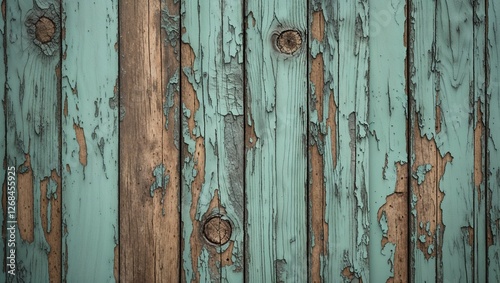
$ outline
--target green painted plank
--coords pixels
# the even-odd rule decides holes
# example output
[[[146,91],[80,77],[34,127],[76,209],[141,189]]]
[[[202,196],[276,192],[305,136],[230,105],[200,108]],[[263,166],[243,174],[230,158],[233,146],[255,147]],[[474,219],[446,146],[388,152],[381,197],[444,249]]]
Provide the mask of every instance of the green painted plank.
[[[337,107],[336,116],[336,132],[330,133],[336,136],[337,144],[333,145],[336,149],[336,164],[333,172],[328,172],[326,184],[326,204],[325,221],[328,225],[328,249],[323,278],[327,282],[349,282],[355,279],[365,281],[369,280],[368,251],[369,230],[368,185],[369,148],[368,139],[368,91],[369,53],[368,38],[369,26],[367,1],[352,2],[348,1],[338,1],[336,9],[337,15],[327,15],[338,19],[338,47],[337,51],[339,55],[337,71],[333,79],[338,88],[334,100]]]
[[[246,20],[246,89],[247,93],[246,120],[246,166],[245,170],[247,223],[246,238],[246,277],[249,282],[305,282],[307,277],[307,208],[306,198],[307,156],[307,78],[307,57],[306,50],[307,10],[305,1],[267,1],[253,0],[248,2],[245,10]],[[301,44],[296,52],[290,55],[278,51],[276,40],[281,32],[290,29],[297,31],[289,33],[297,44],[281,45],[287,48],[296,48],[300,39],[292,37],[300,34]]]
[[[370,248],[369,260],[370,264],[370,282],[386,282],[391,278],[396,282],[406,282],[408,271],[408,231],[407,178],[408,172],[407,139],[405,134],[407,130],[408,100],[406,89],[407,84],[406,79],[406,38],[407,34],[406,27],[407,20],[405,14],[408,3],[404,0],[393,1],[389,0],[385,1],[373,0],[370,4],[370,40],[369,44],[370,54],[370,63],[369,86],[370,90],[369,125],[370,161],[369,159],[370,183]]]
[[[60,22],[58,1],[12,1],[6,1],[7,38],[6,45],[7,59],[7,97],[6,101],[7,129],[7,165],[16,167],[18,182],[17,206],[18,210],[18,229],[16,235],[17,261],[15,277],[10,277],[8,281],[29,282],[42,282],[57,281],[60,276],[58,269],[61,261],[57,258],[61,241],[53,238],[60,232],[58,213],[52,214],[51,204],[55,205],[60,194],[60,187],[57,183],[60,175],[59,142],[60,125],[59,106],[60,99],[58,89],[60,53]],[[45,25],[52,31],[45,35],[39,31]]]
[[[410,83],[410,122],[409,129],[411,159],[410,166],[412,174],[418,168],[433,168],[437,171],[436,162],[431,165],[429,159],[436,159],[436,145],[433,139],[435,135],[436,103],[435,85],[436,79],[433,72],[435,68],[435,1],[411,1],[409,13],[411,21],[408,33],[410,53],[409,61]],[[416,180],[412,175],[410,192],[410,249],[409,253],[411,282],[432,282],[436,280],[436,265],[437,243],[436,234],[438,229],[436,222],[437,190],[438,172],[424,171],[424,180]]]
[[[332,1],[311,1],[309,15],[310,22],[309,35],[309,80],[309,163],[309,231],[310,235],[309,248],[309,273],[311,282],[320,282],[329,278],[325,269],[328,258],[328,241],[329,225],[325,222],[326,198],[326,188],[331,188],[336,180],[331,178],[336,166],[338,157],[337,130],[338,76],[338,44],[337,33],[338,23],[336,9],[336,4]]]
[[[118,20],[117,1],[62,1],[64,14],[62,20],[65,33],[63,40],[62,87],[63,110],[61,116],[62,124],[63,204],[63,280],[70,282],[110,282],[116,280],[114,273],[115,250],[118,240],[118,112],[115,101],[118,73],[118,63],[117,42]]]
[[[2,174],[0,174],[0,183],[2,196],[5,194],[4,189],[7,185],[6,178],[7,171],[6,152],[6,137],[7,139],[6,127],[7,119],[5,106],[6,106],[6,90],[5,86],[6,80],[6,62],[5,57],[6,53],[5,42],[6,37],[5,20],[5,14],[0,12],[0,52],[1,56],[0,61],[0,103],[1,101],[0,110],[0,162],[2,162]],[[4,215],[4,206],[3,202],[0,202],[0,223],[4,223],[4,219],[7,215]],[[6,282],[6,271],[2,267],[2,271],[0,274],[0,282]],[[4,251],[5,243],[3,237],[0,243],[0,251]],[[0,256],[0,266],[5,266],[5,256]]]
[[[488,107],[487,112],[487,158],[488,162],[486,170],[487,182],[487,215],[488,219],[487,226],[488,230],[487,271],[489,282],[500,282],[500,176],[500,83],[500,36],[499,32],[500,22],[500,4],[496,1],[488,1],[487,12],[488,27],[487,40],[487,53],[488,59],[487,66],[487,87],[487,103]]]
[[[485,107],[486,93],[486,56],[485,52],[486,48],[486,27],[487,23],[486,12],[486,0],[473,1],[473,15],[474,19],[473,34],[473,70],[474,102],[473,106],[474,120],[474,187],[473,202],[474,200],[473,221],[473,276],[474,282],[486,282],[487,274],[487,256],[485,240],[487,236],[486,215],[486,132],[486,111]]]
[[[481,226],[474,227],[475,212],[473,203],[478,202],[474,177],[475,160],[474,135],[474,117],[475,109],[480,103],[474,95],[474,21],[473,8],[470,1],[439,2],[415,1],[412,5],[412,16],[417,19],[412,27],[412,38],[410,42],[413,49],[413,55],[411,68],[412,78],[412,143],[412,259],[413,281],[418,282],[434,280],[453,282],[472,281],[474,274],[474,262],[479,255],[474,243],[474,234],[480,234]],[[429,34],[434,34],[434,38],[429,38]],[[477,161],[481,163],[481,153]]]
[[[186,0],[181,2],[181,24],[183,29],[181,54],[182,68],[182,79],[181,84],[183,115],[182,119],[183,131],[182,186],[183,258],[182,274],[186,282],[196,281],[204,282],[213,281],[236,282],[243,280],[243,160],[243,66],[242,1],[206,1]],[[225,221],[229,221],[232,231],[228,242],[211,244],[204,238],[206,222],[218,214]],[[223,237],[220,230],[216,240]]]

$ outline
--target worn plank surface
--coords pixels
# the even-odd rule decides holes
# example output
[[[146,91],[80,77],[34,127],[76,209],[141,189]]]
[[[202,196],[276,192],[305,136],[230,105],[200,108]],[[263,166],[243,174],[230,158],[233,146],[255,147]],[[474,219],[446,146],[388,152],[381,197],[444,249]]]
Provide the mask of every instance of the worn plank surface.
[[[487,110],[487,165],[485,174],[487,179],[487,248],[487,272],[489,282],[500,282],[500,180],[500,80],[500,3],[493,1],[487,1],[487,11],[488,19],[487,40],[486,47],[488,59],[487,64]]]
[[[370,196],[370,252],[369,256],[370,268],[370,282],[407,282],[408,270],[408,182],[407,124],[408,106],[406,73],[407,69],[406,47],[407,33],[407,25],[406,10],[409,3],[404,0],[396,1],[370,1],[370,27],[369,34],[370,60],[369,86],[370,90],[369,111],[369,130],[370,156],[369,165],[363,168],[370,172],[369,180]]]
[[[5,2],[8,40],[5,41],[7,64],[6,88],[7,92],[5,107],[7,118],[7,165],[16,167],[18,183],[17,206],[18,216],[16,275],[8,277],[9,281],[25,282],[42,281],[49,282],[49,279],[57,283],[60,279],[60,247],[61,219],[59,198],[61,194],[59,151],[60,153],[60,106],[59,84],[60,74],[60,7],[58,1],[12,1]],[[42,33],[41,29],[48,26],[54,32]]]
[[[179,236],[178,186],[179,182],[178,166],[179,162],[177,131],[179,107],[178,84],[178,27],[178,4],[174,1],[130,1],[124,0],[120,3],[120,121],[120,170],[120,280],[127,282],[145,281],[150,282],[170,282],[178,280]]]
[[[82,1],[63,1],[62,6],[62,24],[64,31],[62,41],[62,88],[63,110],[61,114],[62,121],[63,207],[63,280],[70,282],[82,281],[93,282],[109,282],[115,280],[115,250],[118,240],[118,110],[116,103],[116,91],[118,76],[118,55],[117,51],[118,32],[117,1],[96,2]]]
[[[473,236],[481,233],[480,216],[480,194],[476,193],[480,188],[482,181],[478,181],[482,176],[480,171],[475,171],[475,161],[481,165],[483,156],[480,150],[475,150],[475,140],[480,143],[484,133],[475,123],[481,119],[482,100],[479,87],[475,90],[474,75],[474,59],[480,60],[481,49],[476,58],[474,54],[474,30],[482,27],[474,27],[474,11],[470,1],[459,1],[451,3],[440,2],[414,1],[411,12],[416,21],[411,30],[413,35],[411,39],[412,57],[412,100],[411,140],[413,153],[411,169],[412,249],[413,258],[412,267],[414,283],[429,280],[456,282],[471,281],[478,267],[476,259],[481,262],[477,241],[481,240]],[[434,34],[432,40],[428,34]],[[480,43],[481,37],[477,35]]]
[[[182,46],[181,50],[182,150],[182,221],[183,225],[182,268],[182,282],[239,282],[243,280],[244,271],[243,260],[243,143],[243,40],[242,1],[206,1],[182,0],[181,5]],[[208,231],[213,224],[215,237],[210,236]],[[219,216],[221,220],[210,219]]]
[[[308,84],[306,79],[307,73],[307,6],[305,1],[268,1],[252,0],[248,2],[245,10],[246,20],[246,121],[246,165],[245,169],[247,222],[246,239],[246,279],[250,282],[305,282],[307,277],[307,206],[306,200],[307,176],[307,93]],[[279,53],[277,41],[280,33],[286,30],[295,30],[290,41],[285,44],[283,51],[293,54]],[[300,34],[301,40],[292,37]]]

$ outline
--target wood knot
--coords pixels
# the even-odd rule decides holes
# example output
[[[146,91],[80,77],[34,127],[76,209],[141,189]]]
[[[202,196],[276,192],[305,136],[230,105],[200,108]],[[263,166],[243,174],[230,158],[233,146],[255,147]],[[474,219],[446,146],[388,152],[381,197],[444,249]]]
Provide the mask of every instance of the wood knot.
[[[302,43],[302,39],[300,34],[298,31],[294,30],[285,30],[279,34],[276,41],[276,45],[279,51],[283,53],[288,54],[290,55],[294,53],[300,48]]]
[[[35,35],[37,40],[44,44],[50,42],[54,36],[56,30],[56,26],[54,22],[50,19],[44,16],[43,16],[38,19],[38,20],[35,25]]]
[[[218,245],[223,245],[228,242],[231,236],[232,230],[230,222],[221,218],[221,216],[215,216],[208,219],[205,223],[203,228],[203,232],[205,237],[210,243]]]

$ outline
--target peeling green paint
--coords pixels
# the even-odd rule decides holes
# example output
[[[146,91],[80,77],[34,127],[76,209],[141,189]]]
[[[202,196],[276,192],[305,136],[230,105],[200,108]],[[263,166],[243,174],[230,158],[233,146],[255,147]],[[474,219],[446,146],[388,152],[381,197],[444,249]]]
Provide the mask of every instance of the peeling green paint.
[[[65,55],[62,62],[62,91],[67,100],[67,117],[61,112],[63,145],[62,154],[62,163],[69,165],[72,171],[62,170],[63,242],[63,281],[105,282],[114,281],[114,251],[117,244],[118,222],[118,117],[116,81],[118,77],[118,55],[115,47],[118,37],[118,1],[102,1],[62,1],[64,14],[62,18],[65,35],[62,46]],[[74,124],[82,129],[87,151],[86,167],[79,162],[78,153],[81,149],[75,135]]]
[[[58,140],[53,138],[59,136],[59,126],[58,103],[59,99],[57,70],[59,61],[59,48],[60,40],[58,36],[53,37],[51,42],[43,43],[37,40],[34,33],[33,23],[43,16],[53,19],[56,31],[60,31],[59,14],[59,1],[22,1],[10,0],[5,2],[6,28],[5,56],[6,60],[6,84],[5,115],[7,116],[6,133],[7,166],[15,166],[18,172],[24,170],[23,165],[28,154],[30,156],[33,187],[27,188],[33,196],[33,223],[31,223],[34,237],[33,242],[21,241],[20,231],[16,231],[17,239],[16,277],[7,276],[7,280],[24,282],[41,281],[49,282],[49,267],[48,254],[50,250],[42,225],[41,203],[42,199],[40,182],[50,175],[53,168],[59,168],[59,155],[60,145]]]
[[[183,178],[182,214],[184,243],[183,250],[183,269],[187,283],[197,278],[201,281],[219,281],[235,282],[243,280],[243,178],[243,38],[242,1],[210,1],[182,0],[181,5],[181,15],[180,19],[183,32],[181,36],[182,43],[192,52],[193,65],[184,66],[190,62],[182,62],[182,71],[193,90],[198,109],[187,109],[187,90],[182,93],[183,144],[187,149],[182,170]],[[196,227],[202,227],[204,217],[220,212],[232,222],[232,234],[230,240],[233,244],[232,255],[233,265],[222,264],[220,255],[227,250],[228,245],[217,247],[215,254],[201,237],[192,233]],[[217,192],[219,204],[216,209],[209,211],[209,207]],[[177,86],[178,78],[173,77],[168,84],[173,88]],[[201,179],[200,187],[195,187],[193,181]],[[194,123],[189,130],[188,119],[193,119]],[[201,172],[197,170],[199,165],[204,165]],[[191,209],[195,209],[193,218]],[[170,107],[167,99],[166,108]],[[212,262],[216,267],[211,266]]]
[[[7,142],[7,111],[6,107],[7,97],[6,87],[0,87],[0,161],[2,164],[0,167],[4,170],[1,172],[7,172],[7,166],[8,166],[6,153],[7,147],[6,140]],[[3,54],[0,57],[0,86],[6,86],[6,66],[7,64],[5,56],[6,52],[5,43],[6,36],[5,23],[6,17],[0,12],[0,54]],[[0,183],[2,195],[4,195],[4,186],[6,179],[6,174],[2,173],[0,176]],[[0,223],[4,223],[4,208],[3,200],[0,204]],[[0,282],[6,282],[5,273],[3,268],[0,277]],[[6,263],[5,260],[5,256],[0,256],[0,266],[4,267]],[[0,242],[0,251],[4,251],[5,247],[5,243],[3,239]]]

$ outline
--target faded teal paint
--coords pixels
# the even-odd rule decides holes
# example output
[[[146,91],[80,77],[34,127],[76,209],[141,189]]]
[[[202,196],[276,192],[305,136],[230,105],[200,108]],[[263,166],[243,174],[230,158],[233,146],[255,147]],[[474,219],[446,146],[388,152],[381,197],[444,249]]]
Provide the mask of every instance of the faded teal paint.
[[[407,208],[398,207],[397,203],[387,202],[393,194],[398,195],[409,196],[396,187],[397,182],[403,177],[398,175],[398,167],[408,163],[406,137],[408,108],[406,88],[406,48],[404,44],[406,29],[406,0],[390,1],[370,0],[369,27],[369,46],[370,58],[369,87],[370,91],[369,106],[369,163],[365,165],[363,169],[369,172],[370,238],[369,244],[370,282],[385,282],[392,277],[396,283],[400,280],[406,281],[407,262],[398,263],[394,261],[399,253],[407,251],[407,243],[397,237],[389,237],[390,234],[399,236],[398,231],[389,231],[395,227],[405,231],[407,226],[400,227],[398,223],[389,226],[387,215],[394,223],[399,217],[394,213],[407,214]],[[379,220],[379,212],[382,216]],[[386,243],[382,245],[384,238]]]
[[[2,196],[6,193],[3,188],[6,188],[6,183],[5,185],[7,168],[6,151],[7,147],[6,142],[7,135],[6,128],[7,123],[6,100],[6,63],[5,56],[6,52],[5,45],[6,36],[5,23],[5,16],[0,12],[0,84],[0,157],[0,162],[2,162],[1,168],[3,169],[0,175],[0,183]],[[0,223],[4,223],[4,208],[3,200],[0,204]],[[0,274],[0,282],[2,283],[6,282],[6,271],[2,268]],[[6,257],[2,254],[0,257],[0,266],[4,267],[6,263],[4,261]],[[0,251],[4,251],[5,245],[3,238],[0,242]],[[3,236],[3,229],[2,234]]]
[[[246,192],[247,230],[246,254],[247,264],[246,277],[249,282],[305,282],[307,277],[307,205],[306,201],[307,151],[307,93],[308,86],[307,77],[307,3],[303,1],[292,1],[276,0],[272,1],[252,0],[247,2],[245,13],[247,18],[246,41],[247,118],[246,122],[254,132],[256,138],[252,147],[246,148],[246,166],[245,170]],[[275,49],[275,41],[278,33],[287,29],[295,29],[302,35],[302,46],[293,56],[281,54]]]
[[[18,229],[17,232],[17,253],[16,276],[15,280],[27,282],[41,281],[49,282],[49,269],[48,254],[51,249],[45,237],[45,232],[42,226],[41,203],[42,198],[40,182],[51,174],[54,169],[59,175],[59,151],[60,147],[58,139],[59,133],[59,104],[57,68],[60,59],[57,47],[60,40],[57,35],[53,38],[56,48],[51,42],[44,44],[37,40],[34,35],[34,23],[43,15],[53,20],[56,28],[56,34],[60,32],[60,25],[57,13],[59,9],[58,1],[18,1],[12,0],[6,2],[7,41],[6,39],[7,93],[5,113],[7,117],[7,166],[15,166],[18,172],[22,170],[22,165],[26,159],[26,155],[30,155],[33,187],[31,188],[33,196],[33,221],[32,225],[34,237],[32,243],[22,240]]]
[[[62,86],[63,101],[67,101],[67,116],[61,112],[63,146],[62,150],[63,178],[62,204],[63,216],[63,280],[70,282],[114,282],[114,250],[118,240],[118,125],[119,113],[116,107],[112,108],[109,102],[113,97],[118,75],[118,54],[115,48],[118,38],[118,18],[117,1],[112,1],[63,1],[62,8],[64,12],[62,19],[65,35],[63,39]],[[86,147],[86,163],[79,158],[80,146],[77,140],[76,127],[81,127]]]
[[[243,280],[243,182],[243,64],[242,1],[207,1],[185,0],[181,2],[181,24],[185,32],[182,35],[182,42],[190,47],[194,61],[192,66],[184,67],[182,71],[194,89],[199,108],[194,110],[187,109],[184,94],[181,100],[183,104],[183,142],[187,147],[187,156],[184,156],[182,194],[183,248],[183,269],[187,283],[199,276],[200,281],[214,281],[235,282]],[[233,246],[231,257],[233,265],[224,265],[227,260],[220,255],[227,249],[228,245],[218,247],[216,254],[210,254],[206,243],[200,235],[192,235],[194,226],[203,227],[202,221],[208,216],[221,213],[232,223],[231,241]],[[203,140],[201,156],[195,154],[195,139]],[[209,206],[217,191],[219,202],[217,209],[209,211]],[[200,254],[193,254],[197,259],[193,263],[192,236],[197,245],[201,247]],[[210,267],[208,254],[215,258],[217,272]],[[194,187],[193,181],[203,175],[201,188]],[[190,130],[187,121],[193,115],[195,126]],[[204,164],[203,172],[199,172],[194,168],[199,164]],[[193,219],[189,212],[194,206],[196,211]],[[193,203],[193,191],[198,194],[196,203]]]
[[[368,38],[369,26],[367,1],[352,2],[348,1],[339,1],[336,8],[327,10],[338,14],[330,14],[324,17],[337,19],[338,41],[336,45],[338,57],[338,69],[333,71],[333,83],[338,89],[334,90],[335,102],[338,108],[335,120],[337,127],[337,133],[328,133],[337,135],[336,155],[337,161],[336,166],[332,172],[325,171],[331,180],[326,183],[326,197],[327,203],[325,221],[328,225],[328,258],[326,264],[324,279],[328,282],[347,282],[354,278],[369,281],[368,262],[369,217],[368,200],[368,154],[369,150],[368,139],[368,97],[369,53]]]
[[[488,129],[487,144],[487,158],[488,162],[485,174],[487,178],[487,200],[488,198],[487,210],[488,220],[487,225],[490,230],[487,253],[488,258],[487,265],[488,269],[487,272],[489,282],[500,282],[500,182],[500,84],[500,31],[498,28],[500,25],[500,3],[497,1],[488,1],[488,36],[486,45],[489,62],[488,61],[487,78],[487,103],[488,107],[487,112]]]

